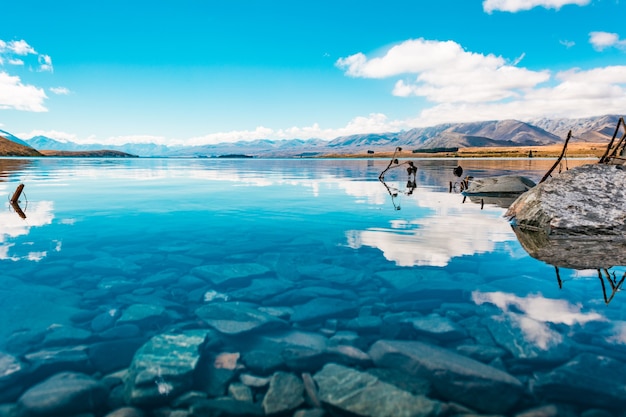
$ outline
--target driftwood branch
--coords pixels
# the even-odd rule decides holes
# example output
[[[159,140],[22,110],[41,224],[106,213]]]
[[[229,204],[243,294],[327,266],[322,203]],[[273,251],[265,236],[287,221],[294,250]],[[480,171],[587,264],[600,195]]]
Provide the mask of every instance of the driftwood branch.
[[[539,183],[541,183],[545,181],[551,174],[556,167],[557,167],[564,156],[565,155],[569,140],[570,140],[572,135],[571,129],[568,133],[568,134],[561,153],[554,164],[550,169],[544,176]]]
[[[626,124],[624,121],[623,117],[620,117],[617,124],[614,134],[611,140],[607,146],[606,150],[602,157],[600,158],[599,163],[604,163],[608,160],[610,151],[613,147],[613,144],[618,134],[620,126],[623,126],[626,131]],[[615,148],[616,151],[626,136],[626,132],[625,134],[622,138],[619,143]]]

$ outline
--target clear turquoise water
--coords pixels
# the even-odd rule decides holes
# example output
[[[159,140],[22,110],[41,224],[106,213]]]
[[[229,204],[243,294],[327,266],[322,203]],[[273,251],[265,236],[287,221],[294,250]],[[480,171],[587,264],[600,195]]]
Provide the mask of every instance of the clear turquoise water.
[[[195,321],[191,307],[203,304],[202,293],[194,299],[178,281],[200,265],[222,265],[250,262],[268,266],[270,276],[292,280],[300,291],[321,284],[297,276],[296,268],[335,265],[355,270],[370,278],[380,271],[436,273],[439,280],[428,300],[440,302],[406,311],[446,314],[444,305],[447,295],[460,288],[472,295],[462,301],[477,308],[487,305],[519,319],[528,342],[548,352],[555,334],[570,337],[580,331],[588,339],[588,324],[599,324],[602,350],[620,359],[626,357],[625,295],[618,293],[607,306],[596,271],[561,270],[562,288],[558,287],[554,267],[529,257],[504,218],[504,207],[474,204],[448,188],[450,181],[457,181],[451,170],[460,162],[467,174],[477,177],[517,173],[538,181],[552,162],[539,160],[491,161],[418,160],[417,187],[408,195],[405,171],[397,170],[386,175],[387,188],[377,179],[387,160],[359,160],[85,159],[0,159],[0,268],[5,285],[0,289],[2,314],[0,333],[0,350],[20,332],[45,332],[56,326],[82,326],[72,319],[78,312],[123,309],[137,300],[160,302],[173,310],[181,323]],[[376,305],[401,313],[403,307],[386,299],[389,289],[367,280],[356,287],[331,278],[324,284],[353,298],[355,293],[362,300],[361,308]],[[25,184],[21,205],[27,219],[21,218],[7,202],[19,183]],[[216,289],[236,301],[236,288]],[[269,297],[255,302],[284,307]],[[447,315],[454,320],[467,319],[455,313]],[[328,327],[325,321],[308,326]],[[28,344],[17,354],[28,354]],[[617,267],[618,277],[625,269]]]

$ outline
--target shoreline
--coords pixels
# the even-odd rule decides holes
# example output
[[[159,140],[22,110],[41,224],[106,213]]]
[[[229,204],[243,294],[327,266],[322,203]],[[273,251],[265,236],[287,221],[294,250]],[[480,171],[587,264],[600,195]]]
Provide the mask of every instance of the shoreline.
[[[557,158],[561,153],[563,149],[563,144],[551,144],[553,145],[531,146],[489,147],[475,147],[461,148],[454,152],[440,152],[436,153],[424,152],[414,152],[409,150],[405,150],[396,153],[396,157],[401,159],[412,158],[524,158]],[[604,153],[606,149],[607,143],[592,143],[582,142],[578,143],[574,142],[568,144],[566,155],[569,158],[600,158]],[[390,158],[394,155],[394,150],[371,153],[357,153],[343,154],[337,153],[316,155],[315,158]]]

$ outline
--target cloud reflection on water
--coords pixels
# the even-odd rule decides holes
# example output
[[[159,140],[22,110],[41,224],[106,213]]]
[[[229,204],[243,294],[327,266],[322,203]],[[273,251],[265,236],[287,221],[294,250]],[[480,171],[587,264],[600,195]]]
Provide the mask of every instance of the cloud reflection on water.
[[[509,312],[512,309],[523,312],[527,317],[540,322],[548,322],[556,324],[564,324],[569,325],[580,324],[584,324],[591,321],[601,321],[605,320],[604,316],[595,312],[583,313],[581,305],[575,305],[565,300],[546,298],[539,294],[534,294],[523,297],[508,293],[502,292],[486,292],[476,291],[472,293],[472,300],[477,304],[490,303],[495,305],[505,312]]]
[[[428,188],[417,188],[412,196],[404,198],[405,212],[413,214],[413,217],[390,220],[388,228],[370,228],[366,230],[351,230],[346,233],[349,246],[355,249],[365,246],[377,248],[383,252],[385,258],[401,266],[446,266],[452,258],[493,251],[497,243],[516,240],[515,236],[506,220],[502,218],[503,209],[485,206],[484,210],[473,204],[461,204],[462,199],[459,195],[433,191]]]
[[[51,224],[54,218],[52,201],[29,202],[26,212],[27,218],[23,219],[9,209],[9,204],[7,203],[4,210],[0,214],[0,260],[14,260],[12,261],[25,260],[38,261],[42,259],[47,255],[47,251],[30,250],[34,247],[33,242],[23,242],[18,246],[11,241],[16,238],[28,235],[33,227],[39,227]],[[26,252],[22,255],[17,254],[19,248],[26,248],[18,252]],[[57,243],[56,248],[61,248]]]
[[[560,344],[563,340],[563,336],[549,326],[549,323],[555,324],[580,325],[593,321],[608,321],[603,315],[595,312],[582,312],[582,305],[575,305],[565,300],[550,299],[538,294],[533,294],[523,297],[503,292],[489,292],[473,291],[472,296],[473,301],[478,305],[486,303],[494,304],[503,311],[504,317],[499,317],[500,321],[505,317],[523,333],[524,339],[543,350],[547,350]]]

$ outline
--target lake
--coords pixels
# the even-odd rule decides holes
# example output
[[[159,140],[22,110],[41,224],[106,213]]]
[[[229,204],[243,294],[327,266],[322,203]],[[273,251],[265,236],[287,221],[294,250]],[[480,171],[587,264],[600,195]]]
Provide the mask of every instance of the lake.
[[[626,399],[626,299],[619,284],[626,268],[619,265],[606,270],[560,269],[531,257],[522,247],[504,215],[507,202],[464,198],[453,170],[460,163],[466,176],[524,175],[538,182],[554,161],[541,159],[416,159],[415,185],[408,183],[405,169],[391,169],[380,182],[378,177],[389,161],[374,159],[26,159],[0,158],[0,273],[0,415],[104,415],[118,409],[121,417],[140,410],[159,416],[212,415],[383,416],[514,415],[623,416]],[[25,185],[18,208],[8,202],[20,183]],[[591,162],[571,159],[561,169]]]

